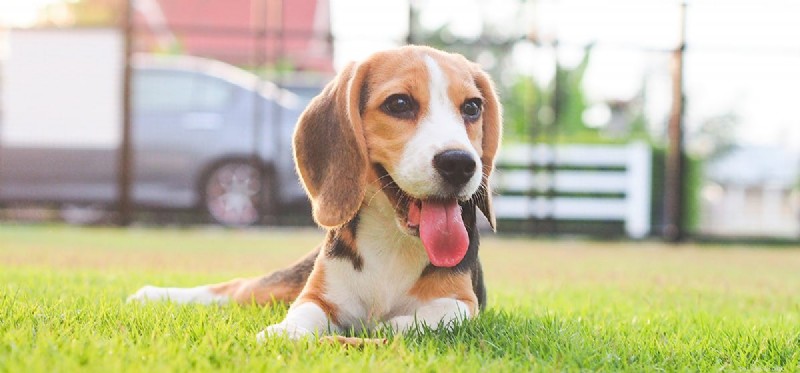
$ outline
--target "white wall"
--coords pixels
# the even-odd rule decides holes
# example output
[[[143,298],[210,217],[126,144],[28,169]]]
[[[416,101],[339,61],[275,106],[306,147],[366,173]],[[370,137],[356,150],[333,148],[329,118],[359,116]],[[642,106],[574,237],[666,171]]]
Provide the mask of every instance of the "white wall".
[[[0,83],[1,101],[3,117],[0,123],[0,145],[9,146],[116,148],[121,139],[122,103],[122,86],[124,59],[123,38],[117,29],[91,29],[63,30],[12,30],[8,36],[7,60],[3,61]]]

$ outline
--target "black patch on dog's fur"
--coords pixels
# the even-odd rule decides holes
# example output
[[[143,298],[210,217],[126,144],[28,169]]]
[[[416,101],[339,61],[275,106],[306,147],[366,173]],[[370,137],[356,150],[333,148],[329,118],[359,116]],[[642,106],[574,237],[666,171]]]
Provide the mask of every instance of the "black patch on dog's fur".
[[[333,229],[328,232],[328,237],[325,250],[325,255],[331,258],[335,258],[348,260],[352,263],[353,267],[357,272],[363,270],[363,259],[352,245],[355,245],[355,241],[357,232],[357,228],[360,218],[358,214],[346,224],[336,229]]]
[[[363,116],[363,115],[366,110],[367,103],[369,98],[369,89],[367,79],[364,79],[360,88],[359,97],[359,114]]]
[[[263,287],[267,287],[277,284],[288,285],[300,287],[305,284],[314,267],[315,261],[320,251],[319,246],[318,248],[293,265],[287,268],[279,270],[262,277],[259,281]]]

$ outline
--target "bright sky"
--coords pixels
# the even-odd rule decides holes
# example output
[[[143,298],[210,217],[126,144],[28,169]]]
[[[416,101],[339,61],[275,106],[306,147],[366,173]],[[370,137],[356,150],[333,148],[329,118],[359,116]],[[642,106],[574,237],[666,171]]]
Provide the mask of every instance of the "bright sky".
[[[687,126],[695,126],[708,117],[732,111],[739,114],[743,122],[737,137],[744,143],[780,145],[800,152],[800,114],[797,103],[800,86],[800,3],[787,0],[746,1],[701,0],[688,2],[687,34],[688,50],[685,67]],[[449,24],[456,35],[475,38],[481,31],[481,13],[504,32],[528,31],[532,26],[542,39],[557,38],[565,45],[559,55],[567,65],[580,59],[580,49],[569,47],[598,42],[585,83],[590,97],[597,101],[629,98],[638,90],[643,78],[647,77],[647,113],[652,118],[663,119],[669,107],[669,63],[662,53],[647,54],[625,48],[632,46],[656,49],[668,49],[677,45],[679,24],[679,1],[649,0],[541,0],[518,12],[513,5],[518,0],[412,0],[425,9],[421,21],[427,28]],[[332,28],[337,38],[335,64],[340,67],[347,61],[361,58],[375,50],[395,45],[405,39],[408,23],[407,1],[331,0]],[[552,77],[552,51],[522,46],[514,52],[521,70],[533,74],[538,80],[547,81]],[[28,25],[35,19],[36,9],[55,0],[0,0],[0,24]]]
[[[34,23],[36,20],[38,9],[49,4],[59,2],[58,0],[0,0],[0,24],[15,26],[27,26]]]

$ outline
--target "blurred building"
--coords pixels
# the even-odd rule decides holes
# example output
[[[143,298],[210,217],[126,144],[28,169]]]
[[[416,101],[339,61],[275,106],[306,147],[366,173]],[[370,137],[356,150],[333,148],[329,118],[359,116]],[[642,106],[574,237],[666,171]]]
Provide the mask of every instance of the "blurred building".
[[[294,70],[306,70],[326,72],[332,72],[332,49],[330,41],[330,16],[328,0],[292,0],[290,4],[284,0],[135,0],[135,37],[137,51],[156,52],[161,51],[203,56],[242,66],[258,66],[265,63],[274,66],[285,66]]]
[[[800,235],[800,202],[796,187],[800,179],[800,156],[783,149],[775,147],[741,147],[733,150],[709,163],[706,168],[707,183],[703,192],[704,213],[702,230],[706,233],[716,234],[796,236]]]

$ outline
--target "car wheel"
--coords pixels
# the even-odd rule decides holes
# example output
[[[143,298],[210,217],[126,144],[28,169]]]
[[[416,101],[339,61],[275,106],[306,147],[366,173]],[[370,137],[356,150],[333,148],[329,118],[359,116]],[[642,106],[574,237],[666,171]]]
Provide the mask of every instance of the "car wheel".
[[[270,178],[267,172],[250,163],[242,161],[225,163],[213,169],[205,180],[204,189],[204,207],[215,222],[228,226],[248,226],[257,223],[263,215],[269,213],[272,206],[270,199],[271,195]]]

